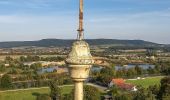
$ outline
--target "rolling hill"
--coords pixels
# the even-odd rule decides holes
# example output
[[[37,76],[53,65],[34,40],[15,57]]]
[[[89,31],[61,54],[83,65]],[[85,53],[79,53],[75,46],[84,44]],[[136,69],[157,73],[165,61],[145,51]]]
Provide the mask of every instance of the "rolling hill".
[[[55,46],[58,47],[66,47],[71,46],[72,42],[76,40],[57,39],[41,39],[43,40],[35,41],[18,41],[4,42],[0,42],[0,48],[8,48],[17,47],[30,46],[45,47]],[[163,45],[151,42],[140,40],[125,40],[109,39],[87,39],[86,41],[91,45],[102,45],[117,46],[139,46],[146,47],[153,46],[151,47],[156,46],[161,46]]]

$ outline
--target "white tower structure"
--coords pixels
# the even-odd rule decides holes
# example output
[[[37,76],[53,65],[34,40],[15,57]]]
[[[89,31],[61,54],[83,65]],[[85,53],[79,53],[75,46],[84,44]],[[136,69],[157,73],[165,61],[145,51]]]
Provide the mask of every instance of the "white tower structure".
[[[94,61],[93,62],[92,56],[90,52],[90,49],[88,43],[83,40],[83,30],[84,32],[83,25],[83,0],[80,0],[79,17],[79,26],[77,40],[74,42],[72,46],[71,51],[68,55],[67,59],[66,60],[67,66],[68,64],[69,72],[70,76],[74,82],[74,100],[83,100],[83,83],[89,76],[90,69]]]

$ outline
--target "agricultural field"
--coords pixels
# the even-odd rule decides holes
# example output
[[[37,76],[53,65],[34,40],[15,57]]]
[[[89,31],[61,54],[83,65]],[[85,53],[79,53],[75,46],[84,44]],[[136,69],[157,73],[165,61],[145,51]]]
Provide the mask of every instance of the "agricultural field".
[[[18,59],[22,56],[28,56],[26,55],[0,55],[0,60],[2,61],[8,56],[9,56],[14,59]],[[45,57],[43,58],[50,57],[58,57],[56,56],[62,57],[66,57],[66,55],[59,55],[55,54],[57,55],[38,55],[41,57]],[[34,56],[33,54],[32,56]]]
[[[14,91],[5,91],[1,92],[0,90],[0,100],[36,100],[36,97],[39,95],[44,94],[48,94],[50,93],[50,89],[46,87],[47,88],[37,88],[33,89],[35,88],[30,89],[26,89]],[[65,94],[66,94],[70,93],[73,87],[71,86],[66,86],[62,88],[62,93]]]
[[[160,84],[160,80],[165,76],[158,76],[156,77],[149,77],[144,79],[130,80],[126,80],[126,83],[130,83],[136,85],[140,85],[144,87],[145,88],[147,88],[151,85],[159,85]]]

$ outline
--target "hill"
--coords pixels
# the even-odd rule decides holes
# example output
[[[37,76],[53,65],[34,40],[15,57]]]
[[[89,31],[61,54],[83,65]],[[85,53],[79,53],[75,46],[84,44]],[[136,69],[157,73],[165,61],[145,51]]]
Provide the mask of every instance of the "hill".
[[[0,48],[8,48],[17,47],[30,46],[45,47],[55,46],[58,47],[67,47],[71,45],[73,41],[76,41],[74,40],[55,39],[41,39],[43,40],[35,41],[18,41],[4,42],[0,42]],[[140,46],[144,47],[155,46],[161,46],[161,45],[156,43],[140,40],[124,40],[108,39],[87,39],[86,41],[91,45],[102,45],[117,46]]]

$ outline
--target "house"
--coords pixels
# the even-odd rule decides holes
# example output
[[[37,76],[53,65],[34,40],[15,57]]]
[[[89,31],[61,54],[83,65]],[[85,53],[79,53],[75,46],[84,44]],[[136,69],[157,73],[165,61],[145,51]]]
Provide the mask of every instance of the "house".
[[[4,64],[5,67],[9,67],[11,65],[9,64]]]
[[[125,80],[121,78],[117,78],[119,79],[112,79],[112,80],[109,85],[109,87],[116,86],[124,90],[133,91],[137,91],[137,90],[136,86],[128,83],[125,83]]]
[[[118,84],[117,86],[122,89],[124,90],[133,91],[137,91],[137,89],[135,85],[124,83],[126,84]]]
[[[66,63],[64,61],[58,62],[56,62],[52,61],[54,62],[44,61],[38,61],[36,62],[25,62],[24,65],[26,65],[31,66],[32,64],[39,63],[43,66],[46,67],[44,66],[54,65],[52,66],[59,65],[64,65]]]
[[[112,87],[113,85],[124,84],[125,84],[125,80],[121,78],[117,78],[119,79],[112,79],[112,80],[109,85],[109,87]]]

